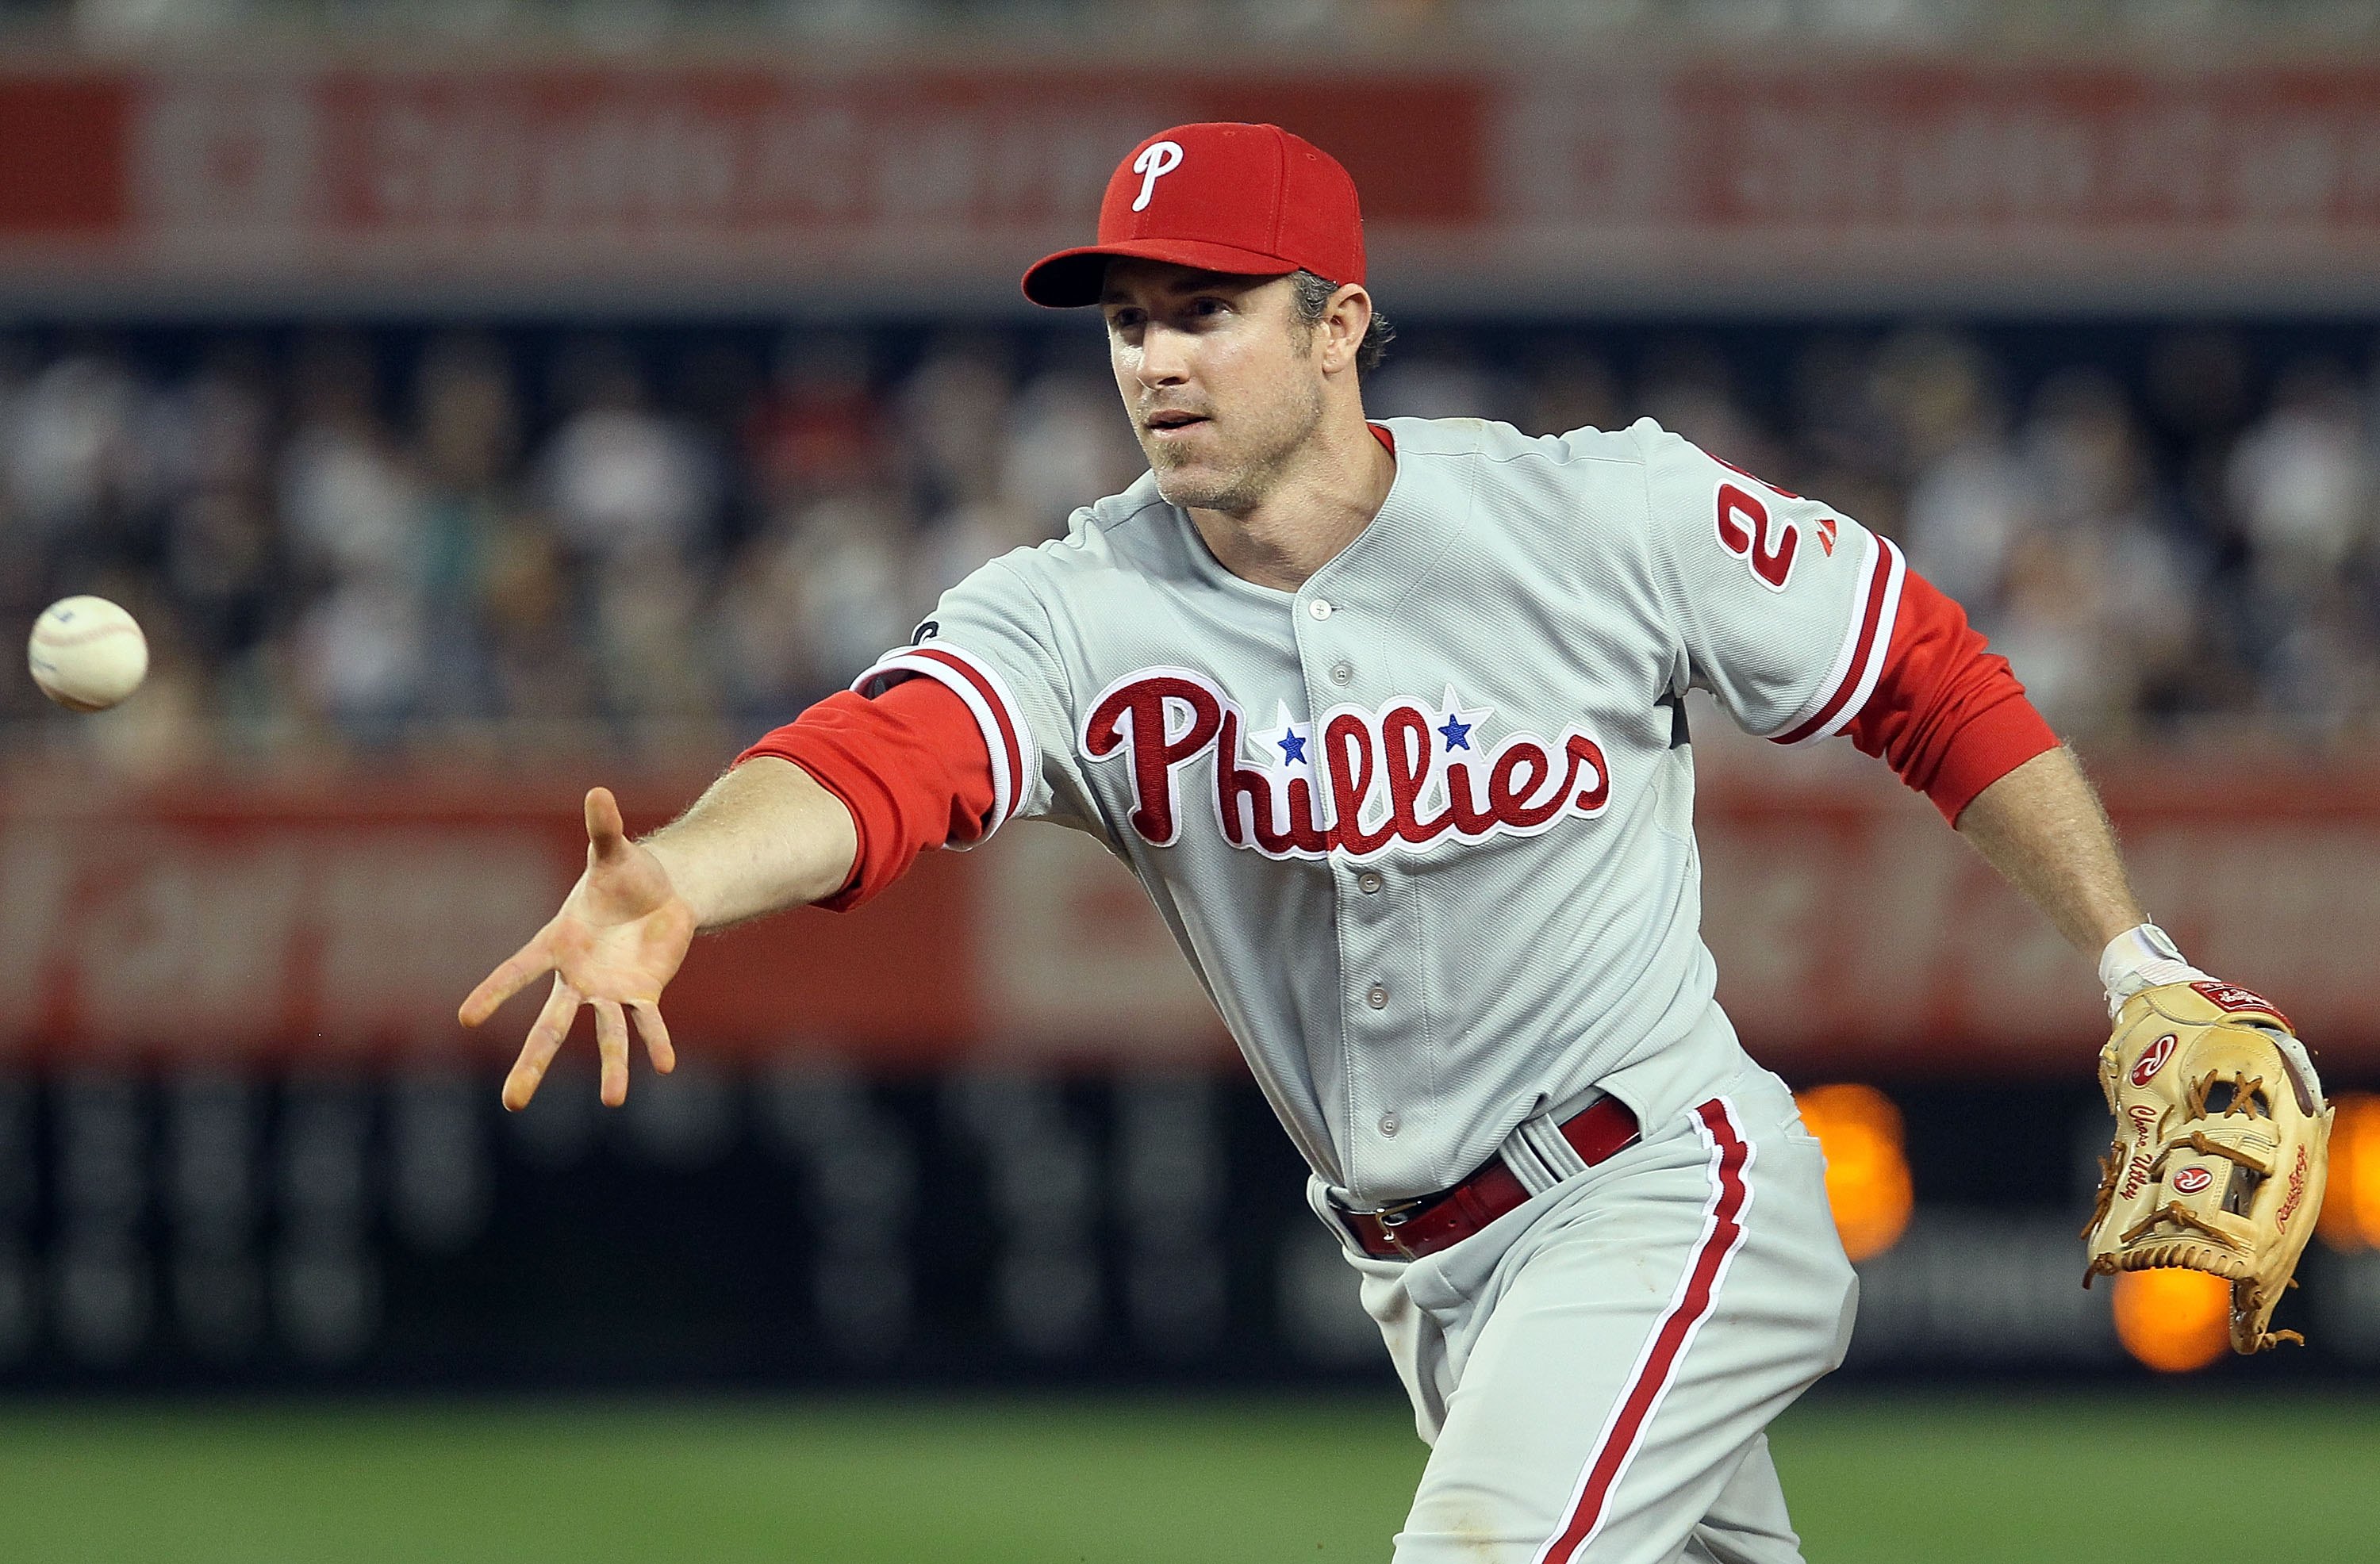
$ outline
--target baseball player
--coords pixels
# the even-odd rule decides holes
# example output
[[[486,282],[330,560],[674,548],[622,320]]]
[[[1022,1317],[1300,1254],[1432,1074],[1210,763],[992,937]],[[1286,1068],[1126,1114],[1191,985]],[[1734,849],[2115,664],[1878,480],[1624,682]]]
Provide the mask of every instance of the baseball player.
[[[1148,475],[1075,513],[1067,537],[990,562],[948,593],[908,645],[749,751],[673,825],[631,843],[609,793],[588,794],[589,868],[554,919],[465,1001],[469,1024],[548,970],[555,981],[504,1090],[508,1108],[528,1100],[582,1003],[594,1010],[603,1101],[625,1099],[631,1015],[660,1071],[674,1058],[657,1002],[694,933],[797,904],[857,905],[930,846],[972,846],[1015,818],[1050,820],[1094,835],[1138,876],[1216,1003],[1311,1173],[1310,1204],[1344,1247],[1433,1450],[1394,1556],[1402,1564],[1645,1564],[1684,1558],[1777,1564],[1800,1558],[1763,1429],[1844,1353],[1857,1291],[1825,1198],[1821,1156],[1780,1080],[1748,1059],[1718,1006],[1700,922],[1686,691],[1704,688],[1735,723],[1784,745],[1842,735],[1893,766],[2089,953],[2113,996],[2195,973],[2136,905],[2093,793],[2001,661],[1888,540],[1838,512],[1740,472],[1652,423],[1538,438],[1479,419],[1366,421],[1359,390],[1386,331],[1369,298],[1355,186],[1323,151],[1272,126],[1195,123],[1161,131],[1130,152],[1106,188],[1096,244],[1043,259],[1023,280],[1038,304],[1098,309]]]

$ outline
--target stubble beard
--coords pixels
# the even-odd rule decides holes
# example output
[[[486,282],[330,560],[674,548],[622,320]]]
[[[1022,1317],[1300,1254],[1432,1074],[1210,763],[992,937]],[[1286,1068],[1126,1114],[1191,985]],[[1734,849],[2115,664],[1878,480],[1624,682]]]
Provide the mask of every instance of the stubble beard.
[[[1221,469],[1196,470],[1191,454],[1165,446],[1141,433],[1141,443],[1151,466],[1161,497],[1174,506],[1242,516],[1257,509],[1269,495],[1321,422],[1324,410],[1320,385],[1308,386],[1305,395],[1252,430],[1249,450],[1226,455]]]

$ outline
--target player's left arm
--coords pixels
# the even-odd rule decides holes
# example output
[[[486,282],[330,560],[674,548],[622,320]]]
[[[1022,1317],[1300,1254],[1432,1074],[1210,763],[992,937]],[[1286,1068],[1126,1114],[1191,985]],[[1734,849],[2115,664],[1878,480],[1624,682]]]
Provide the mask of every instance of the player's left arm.
[[[1893,767],[2083,952],[2097,956],[2112,1004],[2150,984],[2202,977],[2147,919],[2128,882],[2109,825],[2088,779],[1961,607],[1911,567],[1893,543],[1819,503],[1773,487],[1646,423],[1633,430],[1646,456],[1647,536],[1692,674],[1745,729],[1785,746],[1840,735]]]
[[[2003,659],[1991,651],[1958,605],[1911,567],[1897,544],[1822,503],[1789,492],[1723,463],[1646,420],[1629,431],[1645,455],[1648,582],[1677,637],[1678,685],[1707,689],[1740,727],[1781,746],[1815,745],[1839,734],[1886,763],[1954,823],[1986,786],[2058,744]]]
[[[1894,767],[2082,952],[2095,952],[2115,1029],[2100,1052],[2099,1078],[2118,1127],[2089,1228],[2091,1274],[2171,1266],[2207,1271],[2230,1282],[2232,1346],[2245,1353],[2299,1338],[2269,1326],[2321,1205],[2331,1116],[2310,1057],[2281,1013],[2259,996],[2193,968],[2140,908],[2094,789],[2028,699],[2005,660],[1990,653],[1958,605],[1909,568],[1893,543],[1816,503],[1762,483],[1645,422],[1630,431],[1645,456],[1648,580],[1678,634],[1676,682],[1706,687],[1746,730],[1788,745],[1841,734]],[[2209,1114],[2210,1088],[2220,1081],[2225,1105]]]
[[[2023,762],[1985,787],[1958,817],[1957,829],[2005,879],[2035,903],[2076,949],[2095,958],[2111,1016],[2132,996],[2158,985],[2211,980],[2210,975],[2186,962],[2169,937],[2148,919],[2125,874],[2114,833],[2095,790],[2070,751],[2061,746]]]
[[[2095,958],[2123,933],[2147,922],[2121,863],[2114,834],[2096,794],[2070,750],[2061,746],[2033,756],[1983,788],[1960,814],[1955,827],[2009,882],[2034,903],[2077,950]]]

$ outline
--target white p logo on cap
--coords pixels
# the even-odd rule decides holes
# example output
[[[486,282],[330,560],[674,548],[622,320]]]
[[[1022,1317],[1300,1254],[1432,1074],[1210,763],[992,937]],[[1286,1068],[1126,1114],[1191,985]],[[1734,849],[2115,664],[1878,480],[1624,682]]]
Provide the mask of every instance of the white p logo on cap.
[[[1180,165],[1184,156],[1182,146],[1172,140],[1160,140],[1144,149],[1131,164],[1131,171],[1144,175],[1140,192],[1130,209],[1135,212],[1144,211],[1149,206],[1156,180]]]

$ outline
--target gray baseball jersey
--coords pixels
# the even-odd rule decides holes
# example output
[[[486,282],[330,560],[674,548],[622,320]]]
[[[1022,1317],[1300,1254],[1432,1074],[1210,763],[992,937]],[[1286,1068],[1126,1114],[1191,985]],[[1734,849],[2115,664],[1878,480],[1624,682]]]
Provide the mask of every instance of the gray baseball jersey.
[[[1699,686],[1750,733],[1799,743],[1839,731],[1859,711],[1881,668],[1904,569],[1897,549],[1852,521],[1730,468],[1653,423],[1537,439],[1480,420],[1393,420],[1394,485],[1370,527],[1293,595],[1229,574],[1149,478],[1075,514],[1067,537],[988,563],[944,597],[915,646],[890,654],[854,685],[864,693],[909,675],[943,681],[974,710],[993,758],[992,827],[1023,816],[1089,830],[1127,862],[1152,896],[1318,1180],[1360,1206],[1447,1187],[1503,1147],[1518,1125],[1712,1026],[1714,968],[1702,941],[1683,693]]]

